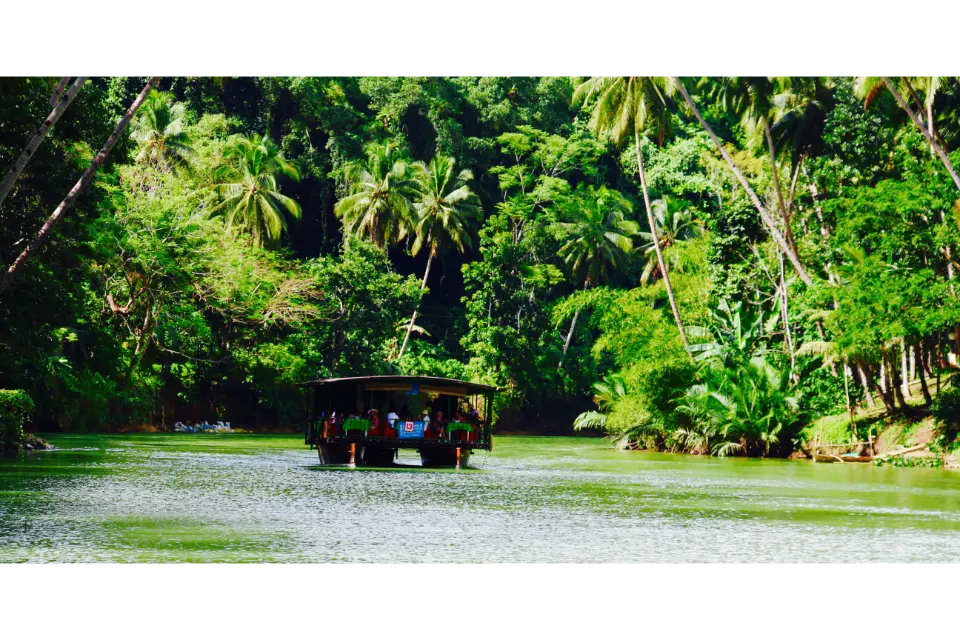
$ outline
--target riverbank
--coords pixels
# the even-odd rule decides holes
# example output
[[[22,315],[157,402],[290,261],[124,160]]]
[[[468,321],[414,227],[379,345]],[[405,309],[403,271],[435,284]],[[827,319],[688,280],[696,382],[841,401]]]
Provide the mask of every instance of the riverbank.
[[[801,434],[800,452],[807,457],[811,457],[826,445],[832,454],[865,452],[870,447],[866,444],[872,442],[871,454],[881,458],[891,456],[891,463],[901,466],[941,466],[948,469],[960,469],[960,444],[956,441],[947,442],[944,428],[935,417],[924,412],[921,389],[918,382],[910,385],[908,404],[919,412],[915,415],[889,415],[878,401],[876,407],[856,406],[852,423],[849,413],[845,413],[821,417],[808,426]],[[932,387],[931,394],[936,401],[938,391]],[[890,455],[903,450],[909,450],[901,456]]]

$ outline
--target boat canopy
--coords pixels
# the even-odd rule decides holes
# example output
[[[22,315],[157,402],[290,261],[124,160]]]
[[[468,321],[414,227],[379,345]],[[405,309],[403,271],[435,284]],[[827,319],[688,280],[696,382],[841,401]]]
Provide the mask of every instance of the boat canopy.
[[[383,375],[321,379],[300,383],[304,386],[314,387],[362,384],[367,391],[417,391],[429,393],[437,393],[454,396],[465,396],[485,394],[499,391],[499,387],[455,379],[427,376]]]

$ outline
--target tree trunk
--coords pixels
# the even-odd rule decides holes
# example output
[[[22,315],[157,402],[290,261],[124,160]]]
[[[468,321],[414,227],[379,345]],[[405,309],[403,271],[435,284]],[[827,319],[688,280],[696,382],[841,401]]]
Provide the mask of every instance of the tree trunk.
[[[785,237],[794,253],[798,255],[797,248],[793,236],[790,223],[790,217],[784,199],[780,182],[776,158],[775,147],[768,119],[764,117],[762,118],[769,152],[773,180],[780,210],[784,225]]]
[[[578,320],[579,313],[579,309],[575,312],[570,328],[566,337],[561,357],[557,367],[558,371],[561,368],[569,347],[571,343],[573,334]],[[585,282],[584,286],[584,290],[588,289],[590,285],[589,277]]]
[[[565,341],[560,361],[558,363],[558,370],[561,368],[570,344],[571,344],[573,334],[578,320],[579,310],[577,310],[574,315],[569,329]]]
[[[894,355],[888,354],[887,356],[890,378],[888,387],[891,389],[893,396],[903,412],[907,412],[908,406],[902,388],[902,382],[900,379],[899,368],[894,360]]]
[[[892,415],[896,413],[896,406],[893,398],[889,391],[882,388],[877,382],[872,372],[866,367],[866,378],[873,387],[882,401],[888,414]],[[885,361],[882,356],[880,364],[880,373],[882,376],[885,369]]]
[[[775,221],[766,210],[753,190],[749,185],[745,178],[710,126],[705,121],[683,85],[680,78],[676,76],[675,81],[686,102],[693,112],[696,118],[708,134],[738,181],[745,190],[771,235],[792,264],[803,282],[808,285],[812,285],[812,280],[803,267],[798,258],[777,228]]]
[[[894,86],[888,77],[882,77],[882,80],[901,108],[908,114],[910,118],[923,134],[940,159],[959,190],[960,190],[960,176],[954,168],[943,148],[937,142],[934,137],[917,116]]]
[[[639,133],[635,130],[635,141],[638,164],[638,171],[648,223],[650,227],[652,239],[674,319],[680,335],[684,348],[691,360],[692,356],[689,351],[689,344],[675,298],[667,267],[660,244],[660,236],[652,210],[648,193],[640,144]]]
[[[58,100],[54,105],[53,110],[30,140],[0,185],[0,206],[12,189],[16,181],[52,127],[59,119],[76,96],[82,87],[86,79],[85,77],[78,77],[67,92],[64,100],[59,100],[60,95],[56,96]]]
[[[416,319],[418,315],[419,308],[422,301],[422,295],[421,297],[421,301],[417,304],[407,328],[406,334],[396,359],[397,363],[401,359],[407,345]],[[434,250],[431,248],[420,290],[423,291],[426,287],[434,255]]]
[[[850,395],[848,377],[852,376],[852,373],[845,359],[843,365],[843,375],[845,396],[845,400],[851,425],[854,441],[859,443],[859,438],[857,433],[857,429],[855,419],[855,410]]]
[[[795,353],[789,321],[788,306],[788,299],[786,287],[784,262],[782,252],[777,251],[780,271],[781,311],[782,320],[784,325],[785,337],[788,348],[790,359],[790,375],[791,379],[796,379],[795,368]]]
[[[864,391],[865,399],[869,408],[874,409],[875,405],[869,383],[862,367],[856,367],[862,387]]]
[[[923,356],[920,343],[919,342],[914,344],[915,357],[921,361],[921,365],[917,369],[919,376],[921,386],[921,390],[926,404],[928,407],[932,402],[932,398],[927,383],[926,374],[922,362]]]
[[[125,129],[133,116],[140,107],[149,93],[159,81],[159,77],[152,77],[128,109],[105,144],[77,183],[70,191],[66,197],[49,217],[34,240],[29,244],[0,278],[0,295],[9,287],[17,273],[31,256],[39,250],[47,241],[55,226],[92,179],[98,169],[103,163]]]
[[[910,390],[910,381],[908,361],[908,349],[904,338],[900,338],[900,343],[901,347],[900,352],[900,366],[901,388],[904,398],[909,399],[912,397]]]
[[[908,377],[909,383],[917,379],[916,374],[916,366],[917,360],[914,353],[914,350],[908,348],[909,379]]]
[[[62,77],[56,86],[50,98],[49,103],[51,108],[55,107],[59,101],[69,81],[70,77]]]
[[[137,342],[134,353],[128,373],[128,378],[132,375],[141,361],[149,345],[152,338],[153,308],[153,301],[148,301],[146,308],[144,320]]]

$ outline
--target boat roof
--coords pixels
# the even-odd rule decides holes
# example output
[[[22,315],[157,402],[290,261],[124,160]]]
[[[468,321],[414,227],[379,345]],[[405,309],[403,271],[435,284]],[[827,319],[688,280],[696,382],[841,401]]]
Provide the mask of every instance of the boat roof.
[[[364,376],[321,379],[300,383],[304,386],[311,386],[315,387],[340,384],[377,382],[375,383],[419,384],[433,388],[440,389],[448,388],[452,390],[459,389],[471,393],[499,392],[499,387],[490,385],[448,378],[428,376],[384,375]]]

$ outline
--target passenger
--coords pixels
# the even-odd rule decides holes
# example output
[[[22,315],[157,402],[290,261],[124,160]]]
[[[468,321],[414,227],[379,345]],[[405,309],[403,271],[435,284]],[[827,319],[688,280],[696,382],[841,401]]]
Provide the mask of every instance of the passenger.
[[[399,415],[391,408],[387,414],[386,420],[387,422],[387,427],[385,432],[387,436],[393,437],[397,437],[397,423],[399,420]]]
[[[430,437],[430,425],[431,421],[428,408],[424,408],[423,415],[421,419],[424,423],[424,437]]]
[[[442,438],[444,429],[445,423],[442,411],[437,411],[435,418],[435,430],[437,434],[436,438]]]

